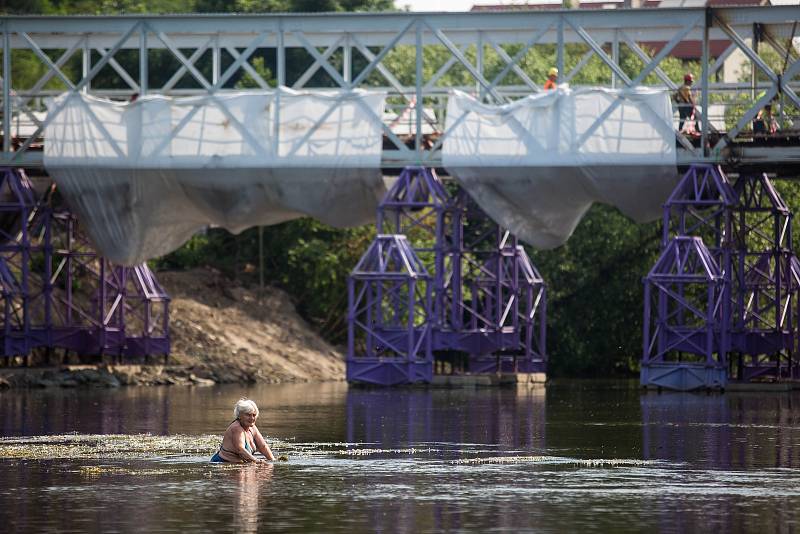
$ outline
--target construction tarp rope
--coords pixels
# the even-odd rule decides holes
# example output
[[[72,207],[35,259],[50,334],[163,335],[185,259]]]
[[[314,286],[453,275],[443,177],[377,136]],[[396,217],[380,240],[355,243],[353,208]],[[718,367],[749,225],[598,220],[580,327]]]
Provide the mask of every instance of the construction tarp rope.
[[[528,243],[539,248],[551,248],[565,243],[593,202],[608,203],[640,223],[660,217],[661,206],[678,181],[677,161],[671,103],[668,92],[643,88],[621,90],[559,88],[536,94],[502,106],[485,105],[468,95],[455,90],[448,102],[442,164],[463,186],[490,217]]]
[[[80,93],[67,93],[48,101],[49,119],[45,132],[44,164],[101,253],[115,262],[131,265],[175,250],[196,232],[213,224],[237,233],[250,226],[274,224],[307,214],[333,226],[349,226],[374,221],[375,207],[386,191],[380,170],[385,93],[360,90],[302,93],[283,88],[268,92],[247,92],[186,98],[144,97],[130,103],[114,102]]]

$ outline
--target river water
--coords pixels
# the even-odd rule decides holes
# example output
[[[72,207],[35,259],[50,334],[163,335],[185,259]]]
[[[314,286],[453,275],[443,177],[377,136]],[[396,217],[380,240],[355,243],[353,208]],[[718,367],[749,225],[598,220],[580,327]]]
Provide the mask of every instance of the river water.
[[[0,531],[21,532],[367,532],[514,531],[547,532],[792,532],[800,529],[800,393],[655,394],[642,392],[631,382],[565,382],[538,389],[425,390],[421,389],[350,389],[344,384],[123,388],[115,390],[13,390],[0,393]],[[232,406],[241,395],[255,399],[262,411],[257,424],[278,454],[286,454],[290,460],[264,466],[220,466],[207,463],[232,417]]]

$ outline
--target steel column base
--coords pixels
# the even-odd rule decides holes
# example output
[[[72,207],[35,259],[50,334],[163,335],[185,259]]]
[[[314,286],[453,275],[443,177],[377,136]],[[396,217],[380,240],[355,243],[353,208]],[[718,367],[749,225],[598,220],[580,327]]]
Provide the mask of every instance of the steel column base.
[[[514,358],[504,357],[499,358],[493,357],[470,357],[469,362],[469,372],[473,374],[510,373],[547,373],[547,362],[542,360],[535,360],[518,358],[515,363]]]
[[[656,387],[679,391],[691,391],[699,389],[724,389],[727,385],[727,369],[720,367],[713,367],[700,364],[670,362],[666,363],[653,363],[642,366],[640,374],[640,384],[645,387]]]
[[[773,362],[765,362],[761,364],[745,364],[742,369],[742,381],[746,382],[761,379],[773,380],[790,379],[797,379],[800,373],[797,365],[790,366],[783,362],[779,365]]]
[[[411,362],[403,361],[383,361],[376,359],[359,358],[357,359],[348,359],[346,363],[346,379],[350,382],[387,386],[408,384],[431,383],[433,376],[433,362],[424,360]]]

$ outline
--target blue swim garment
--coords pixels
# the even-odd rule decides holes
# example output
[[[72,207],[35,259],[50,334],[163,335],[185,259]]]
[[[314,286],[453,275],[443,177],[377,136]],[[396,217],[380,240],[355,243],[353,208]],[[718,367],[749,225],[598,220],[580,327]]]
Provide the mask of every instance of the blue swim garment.
[[[223,463],[228,462],[222,458],[219,454],[220,451],[224,451],[235,455],[235,453],[226,449],[220,445],[220,450],[215,453],[210,460],[210,462],[215,463]],[[245,448],[249,453],[253,454],[256,452],[250,448],[249,442],[245,439]]]

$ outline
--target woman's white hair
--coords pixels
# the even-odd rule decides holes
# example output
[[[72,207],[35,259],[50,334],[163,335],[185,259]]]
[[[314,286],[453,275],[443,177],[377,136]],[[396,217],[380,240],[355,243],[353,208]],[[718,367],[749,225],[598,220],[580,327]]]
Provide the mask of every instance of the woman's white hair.
[[[234,409],[234,416],[237,420],[241,413],[248,414],[253,413],[258,417],[259,411],[257,406],[254,401],[246,398],[241,398],[236,402]]]

